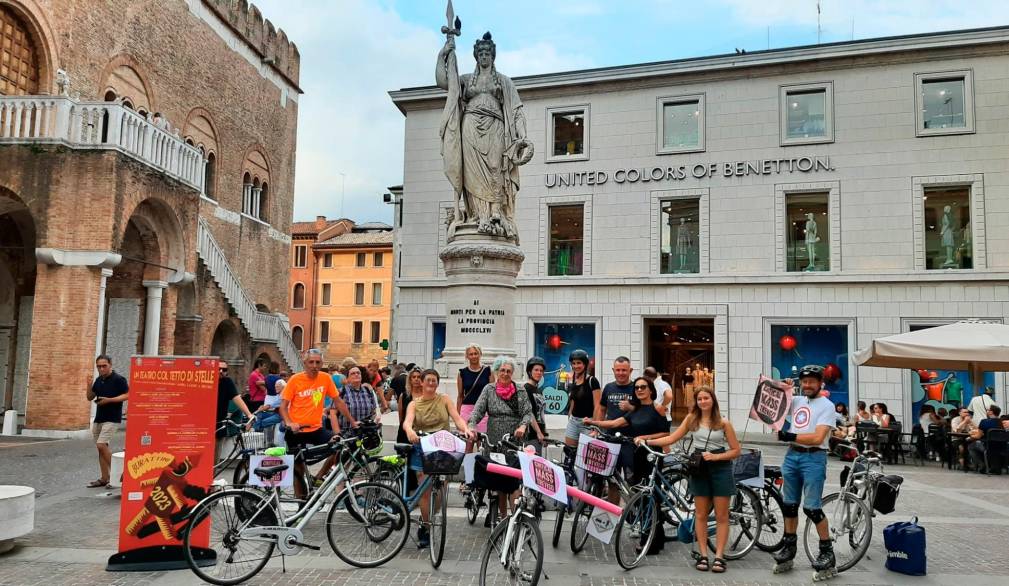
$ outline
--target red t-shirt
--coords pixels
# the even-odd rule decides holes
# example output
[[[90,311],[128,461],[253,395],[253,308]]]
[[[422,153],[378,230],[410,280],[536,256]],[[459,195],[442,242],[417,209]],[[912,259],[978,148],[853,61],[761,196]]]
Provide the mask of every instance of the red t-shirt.
[[[248,393],[252,401],[261,402],[265,401],[266,393],[266,389],[261,387],[256,383],[263,382],[265,386],[265,376],[261,374],[258,370],[253,370],[248,379]]]

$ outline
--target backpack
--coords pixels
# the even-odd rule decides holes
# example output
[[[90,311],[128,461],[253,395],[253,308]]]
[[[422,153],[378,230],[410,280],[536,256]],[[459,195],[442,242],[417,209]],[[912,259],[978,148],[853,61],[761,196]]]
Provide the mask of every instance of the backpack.
[[[884,543],[887,554],[885,566],[888,570],[912,576],[926,576],[926,536],[925,529],[918,524],[916,516],[909,522],[900,522],[889,525],[883,531]]]

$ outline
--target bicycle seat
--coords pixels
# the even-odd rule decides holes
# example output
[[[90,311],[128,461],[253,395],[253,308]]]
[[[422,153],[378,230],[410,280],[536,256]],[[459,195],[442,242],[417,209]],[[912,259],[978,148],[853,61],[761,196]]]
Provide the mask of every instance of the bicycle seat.
[[[781,469],[780,466],[764,466],[764,479],[777,479],[782,477]]]
[[[279,465],[260,467],[254,468],[253,473],[264,480],[288,469],[290,467],[286,464],[279,464]]]
[[[413,444],[405,443],[394,443],[394,449],[397,454],[404,455],[408,455],[412,452],[414,448]]]

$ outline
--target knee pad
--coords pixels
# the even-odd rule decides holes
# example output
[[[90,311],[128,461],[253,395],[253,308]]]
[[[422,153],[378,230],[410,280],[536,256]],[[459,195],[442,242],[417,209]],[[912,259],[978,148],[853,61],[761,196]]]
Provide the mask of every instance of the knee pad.
[[[803,508],[803,511],[808,518],[815,524],[817,524],[826,517],[825,516],[822,510],[818,508],[816,509]]]
[[[798,518],[799,505],[798,503],[783,503],[782,508],[783,518]]]

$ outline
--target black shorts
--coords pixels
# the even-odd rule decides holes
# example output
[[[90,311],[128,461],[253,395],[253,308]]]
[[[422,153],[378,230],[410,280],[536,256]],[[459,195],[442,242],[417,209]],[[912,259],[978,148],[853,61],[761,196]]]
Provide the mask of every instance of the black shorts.
[[[322,445],[328,443],[333,436],[332,432],[323,428],[320,428],[310,432],[293,432],[289,430],[285,433],[285,440],[289,448],[293,448],[301,446]]]

